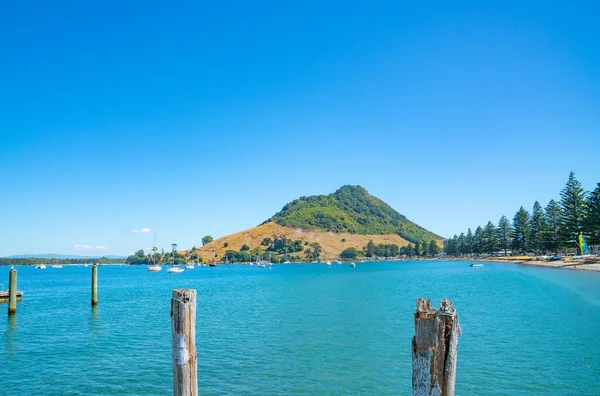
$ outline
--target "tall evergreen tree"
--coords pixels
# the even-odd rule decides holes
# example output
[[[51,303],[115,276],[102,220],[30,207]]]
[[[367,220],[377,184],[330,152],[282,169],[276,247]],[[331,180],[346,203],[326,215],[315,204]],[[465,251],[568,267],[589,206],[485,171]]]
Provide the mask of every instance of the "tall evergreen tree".
[[[410,257],[412,257],[414,254],[414,247],[410,242],[406,247],[406,254]]]
[[[556,201],[550,199],[550,201],[544,210],[544,229],[542,233],[542,245],[544,249],[553,251],[558,254],[559,242],[559,233],[561,213],[560,207]]]
[[[543,240],[543,234],[545,227],[545,218],[543,210],[541,206],[537,200],[534,204],[533,209],[531,216],[530,230],[529,243],[529,248],[535,251],[539,251],[543,249],[542,238]]]
[[[420,256],[421,252],[420,244],[419,241],[416,241],[414,247],[414,255],[418,257]]]
[[[458,238],[458,250],[461,255],[467,254],[466,253],[467,249],[466,242],[466,238],[464,233],[461,233]]]
[[[438,254],[440,250],[435,240],[431,240],[428,247],[428,251],[429,255],[434,256]]]
[[[507,253],[507,249],[511,246],[512,240],[511,236],[512,232],[512,228],[510,223],[508,219],[504,215],[500,218],[497,229],[498,233],[499,246],[502,251],[503,249],[505,256]]]
[[[588,195],[586,203],[586,215],[584,221],[584,229],[585,233],[588,237],[590,244],[600,244],[600,183],[598,183],[595,189],[590,193]]]
[[[528,247],[528,237],[530,233],[530,217],[528,211],[521,206],[519,210],[515,215],[513,219],[513,231],[512,235],[513,245],[513,251],[520,251],[522,255],[525,253]]]
[[[498,242],[497,235],[497,231],[495,226],[490,220],[488,222],[483,230],[483,238],[484,244],[483,242],[484,251],[490,255],[497,250]]]
[[[425,241],[424,241],[422,245],[422,255],[423,257],[427,257],[429,253],[429,243]]]
[[[479,254],[483,252],[483,230],[481,226],[478,226],[475,231],[473,238],[473,251],[475,254]]]
[[[472,255],[473,253],[473,247],[474,239],[473,234],[471,230],[471,228],[469,228],[465,237],[466,251],[469,255]]]
[[[456,255],[456,243],[457,237],[455,234],[454,237],[450,238],[447,240],[445,245],[444,250],[447,255],[452,256]]]
[[[564,245],[569,246],[573,246],[579,233],[583,231],[583,222],[585,217],[586,201],[585,192],[580,183],[576,178],[574,172],[570,172],[569,177],[564,189],[560,193],[561,198],[560,203],[561,210],[560,225],[560,236]]]

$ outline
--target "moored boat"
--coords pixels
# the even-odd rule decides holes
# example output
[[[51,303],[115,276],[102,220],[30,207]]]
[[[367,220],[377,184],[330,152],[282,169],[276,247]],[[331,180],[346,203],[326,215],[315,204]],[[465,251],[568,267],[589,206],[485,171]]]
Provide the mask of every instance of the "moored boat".
[[[350,265],[350,267],[356,267],[356,263],[355,262],[351,262]]]
[[[44,264],[39,264],[38,266],[37,264],[35,268],[38,269],[46,269],[46,265]]]
[[[480,264],[472,263],[471,262],[470,267],[483,267],[484,265],[485,264]]]

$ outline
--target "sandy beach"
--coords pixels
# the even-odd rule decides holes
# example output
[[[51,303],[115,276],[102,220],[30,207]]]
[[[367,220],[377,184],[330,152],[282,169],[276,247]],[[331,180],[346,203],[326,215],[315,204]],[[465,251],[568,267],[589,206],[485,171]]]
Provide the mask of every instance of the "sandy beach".
[[[581,260],[568,260],[548,261],[536,260],[528,257],[526,258],[498,259],[499,258],[489,259],[484,259],[481,261],[489,261],[501,263],[514,264],[532,266],[555,268],[559,269],[578,270],[600,271],[600,264],[599,260],[591,260],[587,261]]]

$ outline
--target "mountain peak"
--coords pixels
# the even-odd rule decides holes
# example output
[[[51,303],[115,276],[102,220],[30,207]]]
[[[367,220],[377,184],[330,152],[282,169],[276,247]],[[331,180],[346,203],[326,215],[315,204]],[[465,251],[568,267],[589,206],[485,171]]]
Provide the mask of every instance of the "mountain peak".
[[[282,226],[311,230],[310,229],[334,232],[344,232],[356,234],[370,234],[375,235],[396,234],[412,242],[420,242],[443,239],[441,237],[412,222],[392,208],[382,200],[369,194],[367,190],[360,186],[344,185],[333,194],[304,197],[295,200],[287,204],[268,221],[273,221]]]

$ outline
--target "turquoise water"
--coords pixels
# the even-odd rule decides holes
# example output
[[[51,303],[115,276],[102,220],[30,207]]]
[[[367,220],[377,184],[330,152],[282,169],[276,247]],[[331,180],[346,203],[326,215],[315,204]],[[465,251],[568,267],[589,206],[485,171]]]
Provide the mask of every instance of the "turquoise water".
[[[336,265],[280,265],[269,268],[238,266],[202,267],[180,274],[148,273],[144,267],[99,267],[99,308],[90,308],[90,267],[37,270],[19,267],[19,289],[26,293],[13,319],[6,317],[7,304],[0,305],[0,391],[1,395],[108,394],[162,395],[171,393],[170,302],[172,288],[195,288],[198,292],[197,337],[199,386],[202,394],[411,394],[411,343],[415,298],[429,296],[437,307],[441,298],[452,298],[459,313],[463,334],[459,341],[457,395],[600,394],[600,273],[559,270],[488,263],[482,268],[469,268],[466,262],[423,261],[358,264],[356,268]],[[0,268],[0,284],[8,282],[8,267]]]

